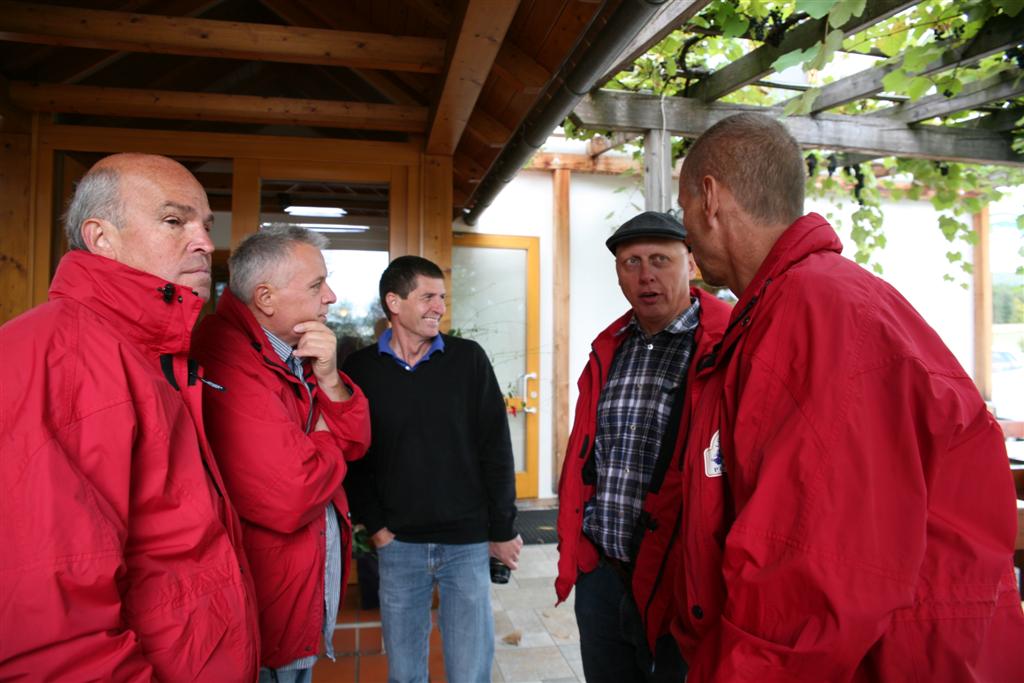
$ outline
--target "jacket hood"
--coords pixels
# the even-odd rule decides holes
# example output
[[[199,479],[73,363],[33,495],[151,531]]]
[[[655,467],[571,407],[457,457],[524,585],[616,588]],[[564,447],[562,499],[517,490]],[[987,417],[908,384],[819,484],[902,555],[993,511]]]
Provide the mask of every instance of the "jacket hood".
[[[812,212],[801,217],[791,224],[775,243],[752,280],[735,306],[736,311],[743,311],[751,299],[762,291],[767,282],[779,274],[788,270],[795,264],[813,253],[827,251],[842,253],[842,244],[834,230],[825,218],[818,214]]]
[[[135,343],[159,354],[178,354],[187,352],[190,345],[190,336],[204,302],[188,287],[173,283],[102,256],[81,250],[72,250],[61,259],[49,290],[50,300],[65,298],[76,301],[110,322],[115,329]]]

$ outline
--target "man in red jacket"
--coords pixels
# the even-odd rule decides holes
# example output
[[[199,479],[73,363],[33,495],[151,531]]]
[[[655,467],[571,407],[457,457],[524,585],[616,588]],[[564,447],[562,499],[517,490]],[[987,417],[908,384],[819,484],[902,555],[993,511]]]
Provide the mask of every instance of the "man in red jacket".
[[[614,256],[619,285],[632,308],[594,340],[590,360],[580,379],[576,415],[559,485],[559,571],[555,589],[561,602],[576,585],[575,609],[580,632],[584,672],[589,682],[682,681],[687,669],[669,629],[672,613],[672,570],[678,559],[677,531],[684,501],[680,499],[679,458],[686,439],[689,412],[699,392],[691,359],[708,351],[721,336],[730,308],[702,290],[690,288],[691,261],[684,226],[667,214],[649,211],[628,220],[605,242]]]
[[[342,485],[349,461],[362,457],[368,447],[370,432],[365,395],[336,367],[336,336],[325,324],[328,307],[337,299],[327,283],[323,236],[299,227],[270,227],[244,239],[229,258],[230,284],[218,302],[216,313],[205,318],[196,329],[194,348],[209,377],[224,389],[208,384],[203,405],[208,433],[229,491],[242,517],[246,550],[252,566],[258,596],[262,642],[260,681],[279,683],[310,681],[322,638],[325,655],[333,659],[332,639],[351,549],[351,529],[347,500]]]
[[[1011,560],[1016,528],[1014,492],[1001,433],[972,382],[937,335],[892,287],[840,254],[841,245],[832,227],[818,214],[802,215],[805,173],[800,150],[783,125],[763,115],[743,114],[724,119],[701,136],[688,151],[680,181],[680,200],[696,261],[707,281],[728,286],[740,297],[720,346],[695,361],[705,389],[693,421],[683,471],[685,505],[681,532],[685,559],[677,575],[677,620],[673,627],[694,681],[1024,681],[1024,623]]]
[[[190,332],[210,291],[211,213],[204,190],[186,168],[166,157],[123,153],[101,160],[80,180],[64,221],[70,251],[62,258],[50,288],[50,301],[0,327],[0,448],[0,680],[121,681],[255,681],[258,662],[258,637],[254,591],[242,549],[241,528],[203,434],[198,369],[188,358]]]

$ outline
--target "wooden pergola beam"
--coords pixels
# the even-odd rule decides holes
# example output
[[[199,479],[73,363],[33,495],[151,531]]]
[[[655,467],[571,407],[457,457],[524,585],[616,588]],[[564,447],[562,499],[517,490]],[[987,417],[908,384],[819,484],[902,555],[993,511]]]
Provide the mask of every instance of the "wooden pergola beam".
[[[717,102],[704,103],[692,98],[669,97],[662,102],[656,97],[612,91],[600,91],[584,97],[571,115],[577,124],[590,129],[640,131],[662,127],[662,112],[664,112],[664,127],[676,135],[695,137],[723,118],[741,112],[760,112],[779,118],[802,147],[852,152],[876,156],[901,156],[987,164],[1024,165],[1024,157],[1013,152],[1009,135],[982,130],[921,125],[913,126],[880,118],[829,114],[784,117],[780,108],[768,108]]]
[[[772,72],[771,64],[781,56],[798,49],[804,49],[818,41],[828,32],[827,17],[821,19],[805,21],[787,31],[777,47],[766,43],[700,81],[691,88],[690,93],[693,97],[705,102],[711,102],[764,77]],[[851,17],[841,28],[846,36],[854,34],[899,12],[916,3],[905,0],[868,0],[865,9],[860,17]]]
[[[998,15],[987,22],[979,31],[972,40],[952,47],[918,73],[925,76],[974,63],[988,56],[1012,46],[1020,41],[1021,29],[1018,20],[1005,15]],[[883,91],[883,79],[891,72],[900,67],[902,60],[887,64],[879,64],[871,68],[822,86],[809,113],[818,113]]]
[[[273,61],[440,74],[443,68],[444,41],[438,39],[212,20],[51,6],[0,0],[0,40],[57,46],[236,59]]]
[[[1024,107],[1014,107],[1012,108],[999,110],[983,116],[962,122],[962,126],[966,128],[973,128],[998,132],[1006,132],[1023,127],[1019,122],[1024,120]]]
[[[668,0],[664,4],[618,55],[604,76],[596,82],[602,84],[610,80],[616,73],[629,68],[636,59],[675,30],[682,27],[711,1],[709,0]]]
[[[227,121],[232,122],[307,126],[422,133],[426,128],[428,108],[385,104],[233,95],[192,92],[126,89],[73,85],[55,85],[12,82],[9,86],[10,99],[23,109],[39,112],[88,114],[102,116],[134,116],[147,118]]]
[[[451,156],[459,142],[519,4],[519,0],[468,0],[445,76],[445,81],[430,124],[427,145],[427,153]]]
[[[1024,94],[1024,74],[1019,70],[1003,71],[987,79],[966,84],[956,97],[947,97],[940,93],[919,99],[915,103],[911,101],[872,113],[871,116],[909,123],[924,121],[936,117],[942,117],[961,111],[971,110],[988,103],[1015,98]]]

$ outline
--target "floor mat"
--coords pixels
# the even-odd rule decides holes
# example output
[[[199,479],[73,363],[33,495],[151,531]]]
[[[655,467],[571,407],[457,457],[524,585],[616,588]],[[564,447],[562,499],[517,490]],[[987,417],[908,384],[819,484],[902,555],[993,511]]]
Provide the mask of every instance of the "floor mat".
[[[516,528],[522,537],[525,544],[557,544],[556,524],[558,511],[556,507],[551,509],[519,510],[516,517]]]

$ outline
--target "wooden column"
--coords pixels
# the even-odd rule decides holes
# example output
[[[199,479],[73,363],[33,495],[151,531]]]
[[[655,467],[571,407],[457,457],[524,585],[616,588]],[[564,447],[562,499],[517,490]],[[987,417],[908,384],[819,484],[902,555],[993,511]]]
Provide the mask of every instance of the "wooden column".
[[[31,135],[23,132],[15,133],[2,132],[0,136],[0,293],[0,325],[28,310],[33,304],[32,289],[32,276],[33,272],[30,180],[32,175]]]
[[[985,400],[991,400],[992,380],[992,346],[993,300],[990,255],[989,210],[987,206],[973,216],[973,226],[977,238],[973,250],[974,331],[974,380]]]
[[[260,178],[259,163],[256,159],[237,158],[233,159],[232,177],[231,234],[231,248],[236,247],[247,235],[257,232],[259,227],[260,207]]]
[[[672,206],[672,196],[671,137],[670,133],[664,130],[647,130],[644,139],[644,180],[645,210],[665,212]]]
[[[556,456],[552,459],[554,470],[552,479],[556,491],[563,464],[569,433],[569,378],[570,278],[570,205],[571,170],[558,168],[553,171],[553,253],[553,329],[554,333],[553,354],[553,451]]]
[[[420,218],[419,227],[420,241],[419,250],[414,252],[436,263],[445,274],[448,286],[451,287],[452,245],[452,213],[453,167],[451,156],[423,154],[421,163]],[[451,312],[450,307],[441,322],[442,329],[446,331],[450,329],[451,321]]]

